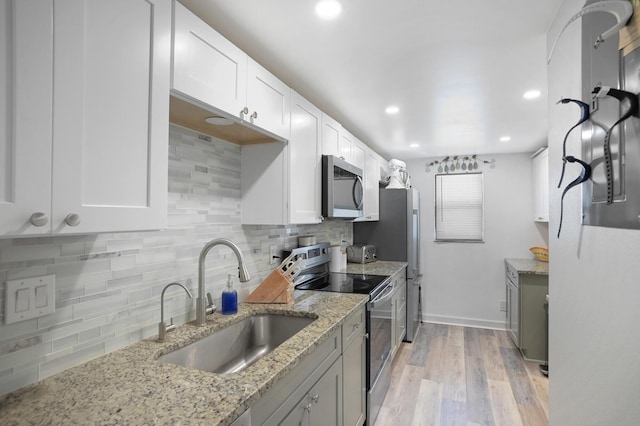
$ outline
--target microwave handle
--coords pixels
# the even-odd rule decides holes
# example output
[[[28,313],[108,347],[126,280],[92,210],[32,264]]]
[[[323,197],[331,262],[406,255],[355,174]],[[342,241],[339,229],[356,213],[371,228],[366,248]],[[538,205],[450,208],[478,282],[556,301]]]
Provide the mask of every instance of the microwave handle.
[[[352,189],[352,193],[354,204],[356,204],[358,210],[362,209],[363,200],[364,202],[364,197],[361,197],[359,201],[356,198],[356,187],[358,182],[359,182],[362,189],[363,194],[364,192],[364,184],[362,179],[360,176],[356,175],[356,181],[355,181]]]

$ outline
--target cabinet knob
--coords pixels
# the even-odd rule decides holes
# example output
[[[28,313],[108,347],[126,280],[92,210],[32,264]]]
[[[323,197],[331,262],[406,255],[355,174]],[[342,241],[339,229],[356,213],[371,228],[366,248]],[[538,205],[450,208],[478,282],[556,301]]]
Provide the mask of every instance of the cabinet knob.
[[[69,213],[65,218],[65,223],[69,226],[76,226],[80,224],[81,220],[79,215],[75,213]]]
[[[251,114],[250,118],[253,120],[258,118],[258,116],[257,111],[255,111]]]
[[[308,404],[304,406],[304,410],[306,410],[308,412],[312,411],[311,410],[311,403]]]
[[[246,106],[240,111],[239,116],[240,114],[240,118],[244,118],[244,115],[248,114],[249,112],[248,106],[247,108]]]
[[[36,212],[31,215],[30,219],[30,223],[34,226],[40,227],[46,225],[48,222],[48,217],[45,213],[41,212]]]
[[[319,395],[317,394],[311,397],[311,401],[316,404],[319,402]]]

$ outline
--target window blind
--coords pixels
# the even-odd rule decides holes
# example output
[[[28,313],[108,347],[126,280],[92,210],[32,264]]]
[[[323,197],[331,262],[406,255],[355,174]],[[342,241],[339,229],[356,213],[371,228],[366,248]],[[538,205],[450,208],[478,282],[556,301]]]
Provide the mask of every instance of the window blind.
[[[469,173],[467,174],[441,174],[435,175],[435,235],[435,241],[459,241],[482,242],[484,231],[484,208],[483,177],[482,173]]]

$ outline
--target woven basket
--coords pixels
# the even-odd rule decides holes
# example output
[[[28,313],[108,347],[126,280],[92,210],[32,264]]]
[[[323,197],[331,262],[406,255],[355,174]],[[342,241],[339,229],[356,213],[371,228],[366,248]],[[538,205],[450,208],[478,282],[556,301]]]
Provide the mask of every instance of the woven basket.
[[[547,262],[549,261],[549,255],[548,250],[547,248],[539,247],[533,247],[529,250],[533,253],[537,260]]]

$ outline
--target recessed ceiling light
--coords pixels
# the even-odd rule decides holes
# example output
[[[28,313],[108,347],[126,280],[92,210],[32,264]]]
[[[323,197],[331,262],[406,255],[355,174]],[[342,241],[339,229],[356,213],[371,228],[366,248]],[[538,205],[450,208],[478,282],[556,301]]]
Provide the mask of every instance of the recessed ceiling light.
[[[321,0],[316,4],[315,8],[315,12],[320,18],[325,19],[333,19],[340,15],[342,11],[342,7],[340,3],[336,0]]]
[[[393,114],[397,114],[399,111],[399,107],[392,105],[393,106],[388,106],[385,110],[386,113],[391,115]]]
[[[523,94],[523,98],[529,100],[535,99],[541,96],[542,92],[539,90],[536,89],[527,91]]]
[[[500,142],[507,142],[511,141],[511,137],[509,136],[504,136],[499,138]]]
[[[416,148],[419,147],[419,144],[417,143],[414,143],[410,144],[411,149],[412,148]]]

